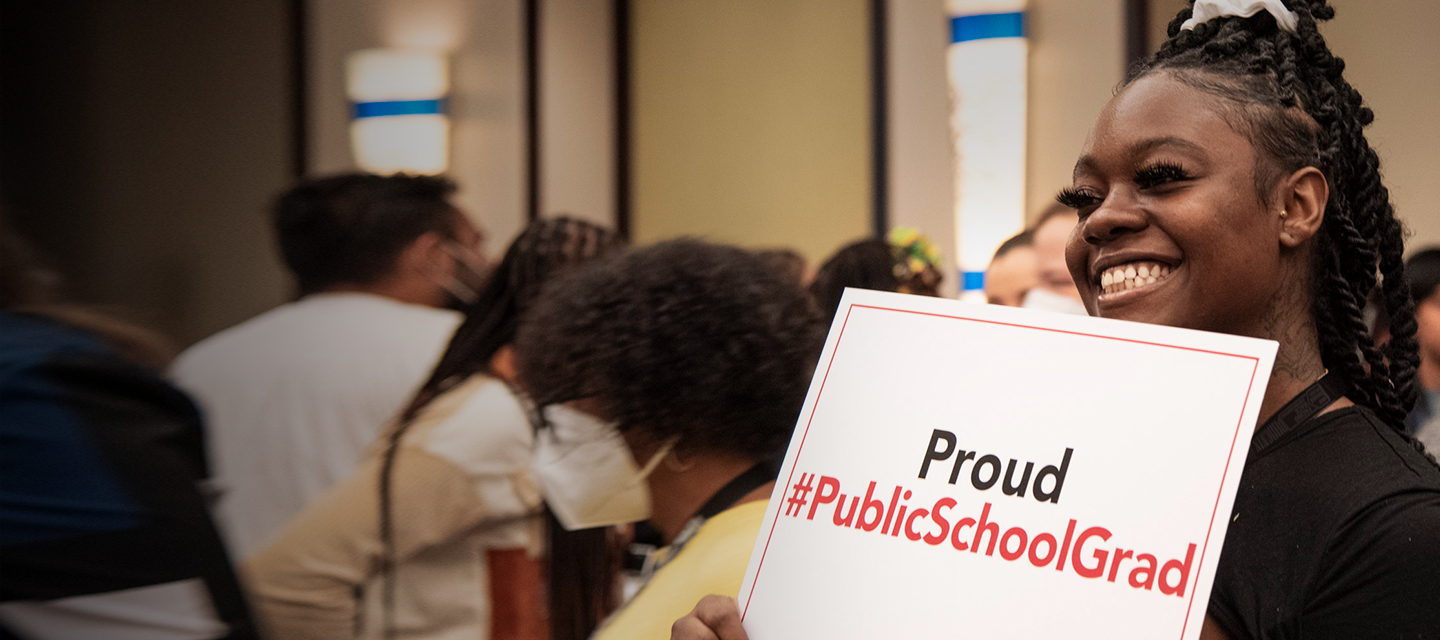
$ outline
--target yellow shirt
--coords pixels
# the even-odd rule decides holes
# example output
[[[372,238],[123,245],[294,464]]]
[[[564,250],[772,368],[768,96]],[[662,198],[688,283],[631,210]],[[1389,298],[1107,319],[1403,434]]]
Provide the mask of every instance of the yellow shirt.
[[[752,551],[764,518],[768,501],[760,500],[732,507],[707,520],[677,555],[654,574],[648,583],[593,636],[591,640],[668,640],[673,623],[690,612],[701,598],[712,593],[734,597],[739,593]]]

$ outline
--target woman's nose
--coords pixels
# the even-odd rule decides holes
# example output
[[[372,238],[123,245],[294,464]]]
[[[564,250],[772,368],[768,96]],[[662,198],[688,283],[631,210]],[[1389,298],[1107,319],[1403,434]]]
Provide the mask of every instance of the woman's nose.
[[[1112,190],[1100,206],[1082,220],[1077,231],[1087,244],[1096,245],[1104,244],[1124,235],[1140,231],[1148,225],[1148,215],[1139,205],[1136,198],[1122,190]]]

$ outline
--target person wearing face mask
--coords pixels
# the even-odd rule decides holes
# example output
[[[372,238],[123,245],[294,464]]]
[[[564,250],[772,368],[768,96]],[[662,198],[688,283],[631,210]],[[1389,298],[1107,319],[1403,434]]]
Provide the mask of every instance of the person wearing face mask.
[[[1074,183],[1058,199],[1080,213],[1065,258],[1087,308],[1094,316],[1274,340],[1278,349],[1236,495],[1223,544],[1200,637],[1205,640],[1434,638],[1440,627],[1440,468],[1403,429],[1418,392],[1416,312],[1403,262],[1404,236],[1364,129],[1376,116],[1343,75],[1344,63],[1331,52],[1317,25],[1337,13],[1325,0],[1196,0],[1169,24],[1169,39],[1148,63],[1137,68],[1100,115],[1074,169]],[[709,597],[675,626],[674,640],[745,639],[734,601]],[[1375,290],[1390,320],[1390,341],[1376,346],[1362,309]]]
[[[1086,311],[1065,262],[1065,247],[1071,232],[1076,226],[1077,218],[1073,210],[1057,203],[1044,211],[1031,229],[1032,244],[1038,267],[1038,284],[1027,292],[1021,305],[1025,308],[1037,309],[1085,316]]]
[[[538,485],[531,471],[532,422],[511,386],[515,378],[511,345],[522,313],[541,297],[544,284],[577,264],[619,249],[623,243],[614,232],[572,218],[533,221],[514,241],[431,374],[389,430],[375,442],[354,474],[323,494],[287,525],[274,543],[253,556],[243,566],[259,622],[270,637],[291,639],[394,638],[417,640],[455,637],[539,640],[547,637],[540,556],[543,546]]]
[[[671,623],[706,592],[738,593],[783,453],[805,395],[824,334],[803,290],[752,252],[690,240],[669,241],[585,267],[561,280],[524,321],[515,346],[521,385],[541,408],[535,467],[548,507],[567,529],[580,529],[647,520],[661,533],[666,544],[647,583],[591,637],[606,640],[648,640],[668,637]],[[596,565],[591,571],[603,576],[610,568]],[[552,620],[568,613],[552,610]]]
[[[418,387],[462,318],[449,308],[474,299],[486,261],[479,251],[481,232],[449,201],[457,186],[448,179],[428,176],[348,174],[303,181],[280,196],[274,204],[273,221],[281,255],[297,282],[300,298],[211,336],[186,350],[169,371],[174,381],[200,403],[210,427],[209,452],[220,497],[216,513],[234,557],[240,559],[263,548],[286,522],[322,491],[349,474],[361,458],[362,450]]]

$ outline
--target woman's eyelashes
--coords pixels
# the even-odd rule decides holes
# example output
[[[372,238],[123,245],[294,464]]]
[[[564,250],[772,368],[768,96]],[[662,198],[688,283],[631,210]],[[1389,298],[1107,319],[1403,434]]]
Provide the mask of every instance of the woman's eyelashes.
[[[1101,203],[1103,198],[1083,188],[1064,188],[1056,196],[1056,201],[1062,205],[1076,210],[1082,214]]]
[[[1191,180],[1195,178],[1186,169],[1175,163],[1161,161],[1137,169],[1131,179],[1138,189],[1143,191],[1170,184]],[[1056,197],[1056,202],[1076,210],[1083,216],[1103,202],[1105,198],[1087,187],[1074,187],[1061,190]]]
[[[1190,173],[1177,164],[1166,162],[1159,162],[1137,169],[1132,180],[1142,190],[1177,182],[1186,181],[1192,179]]]

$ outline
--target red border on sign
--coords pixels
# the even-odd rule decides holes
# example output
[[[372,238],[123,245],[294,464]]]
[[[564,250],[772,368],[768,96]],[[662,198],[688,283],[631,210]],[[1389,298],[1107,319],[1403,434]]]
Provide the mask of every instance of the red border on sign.
[[[1217,355],[1251,360],[1254,365],[1251,378],[1236,427],[1217,494],[1202,550],[1200,562],[1196,567],[1197,577],[1203,570],[1203,564],[1218,508],[1233,457],[1235,447],[1253,386],[1254,378],[1258,370],[1259,359],[1252,356],[1139,340],[1043,327],[949,315],[852,303],[848,309],[825,372],[815,402],[800,441],[795,460],[790,473],[784,486],[788,489],[793,479],[795,468],[799,466],[799,458],[804,446],[815,412],[818,408],[830,370],[841,343],[851,312],[856,308],[863,308],[974,322],[1086,337],[1096,338]],[[780,519],[777,514],[766,537],[766,541],[750,592],[747,596],[746,606],[741,615],[742,623],[747,612],[763,565],[774,530]],[[1181,636],[1183,638],[1193,606],[1196,591],[1192,589]]]

